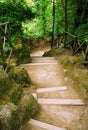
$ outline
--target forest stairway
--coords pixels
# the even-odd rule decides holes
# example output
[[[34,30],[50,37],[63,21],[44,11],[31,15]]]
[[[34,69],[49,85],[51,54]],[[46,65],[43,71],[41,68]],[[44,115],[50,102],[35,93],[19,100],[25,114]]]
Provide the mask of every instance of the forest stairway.
[[[33,118],[35,119],[31,119],[26,123],[25,123],[22,129],[23,130],[88,130],[88,127],[86,118],[83,118],[84,115],[86,110],[85,109],[85,105],[83,101],[82,101],[77,93],[71,86],[67,86],[65,82],[64,71],[62,67],[55,58],[56,57],[47,57],[37,56],[33,56],[32,59],[32,63],[27,64],[23,65],[27,70],[31,78],[36,85],[36,92],[34,93],[33,94],[39,104],[39,110],[38,114]]]

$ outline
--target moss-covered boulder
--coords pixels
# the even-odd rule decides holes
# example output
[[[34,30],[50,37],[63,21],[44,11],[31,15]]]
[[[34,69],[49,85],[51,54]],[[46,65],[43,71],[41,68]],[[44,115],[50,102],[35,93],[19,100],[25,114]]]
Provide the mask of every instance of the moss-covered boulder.
[[[0,130],[12,130],[12,126],[13,124],[12,117],[15,115],[13,114],[17,111],[17,107],[12,103],[10,102],[4,105],[0,105]]]
[[[19,67],[15,67],[11,69],[9,73],[8,73],[10,78],[14,79],[16,83],[21,85],[23,88],[23,86],[27,86],[32,83],[31,79],[28,74],[26,70],[23,68]]]
[[[84,95],[84,98],[88,100],[88,70],[86,69],[82,69],[78,68],[80,69],[73,70],[71,74],[70,75],[70,76],[74,82],[76,84],[77,84],[78,89],[81,91],[82,95],[83,97]]]
[[[4,74],[4,72],[1,68],[0,70],[0,75],[3,74]]]
[[[86,101],[88,100],[88,69],[86,69],[82,63],[83,59],[84,58],[80,55],[72,56],[67,55],[67,56],[65,55],[63,55],[59,57],[59,60],[62,65],[63,65],[64,69],[64,73],[67,78],[68,76],[68,79],[72,81],[76,89],[82,98],[84,98],[85,102]]]
[[[19,100],[21,96],[22,92],[22,86],[17,84],[9,75],[4,73],[0,73],[0,98],[1,100],[0,105],[3,101],[4,102],[12,101],[13,103],[17,103]]]
[[[79,65],[82,69],[83,65],[82,66],[81,62],[83,59],[83,57],[81,56],[71,56],[67,55],[63,55],[59,57],[59,60],[64,67],[65,68],[69,69],[76,66],[77,67],[79,67]]]
[[[5,74],[1,69],[0,72],[0,130],[19,130],[24,121],[30,118],[35,115],[38,109],[38,104],[36,100],[30,93],[24,94],[23,91],[23,86],[31,83],[31,81],[28,74],[26,70],[22,68],[14,68],[8,73],[10,74]]]
[[[29,119],[33,116],[35,115],[38,110],[38,104],[35,98],[30,94],[24,94],[20,101],[16,112],[13,119],[14,123],[13,122],[12,130],[16,130],[17,129],[18,130],[25,120]]]
[[[31,62],[30,51],[30,47],[27,45],[23,43],[22,42],[21,38],[19,38],[16,40],[16,44],[13,46],[14,50],[13,48],[14,51],[13,52],[15,57],[17,57],[17,64],[26,63]]]
[[[65,49],[63,48],[52,48],[52,49],[48,51],[43,54],[44,57],[48,57],[59,56],[65,52]]]
[[[8,93],[5,97],[5,99],[7,99],[15,104],[17,104],[19,101],[21,97],[23,90],[21,85],[15,85]]]
[[[25,117],[33,117],[36,113],[38,109],[38,105],[37,101],[32,94],[28,93],[24,93],[22,98],[21,99],[19,103],[19,107],[18,105],[19,108],[24,108],[26,110],[26,114]],[[29,115],[28,116],[28,114],[29,114]]]
[[[24,121],[31,118],[31,117],[35,115],[38,109],[38,105],[37,102],[34,97],[30,94],[25,94],[21,99],[18,105],[17,106],[10,102],[6,104],[2,105],[0,105],[0,130],[19,130]]]

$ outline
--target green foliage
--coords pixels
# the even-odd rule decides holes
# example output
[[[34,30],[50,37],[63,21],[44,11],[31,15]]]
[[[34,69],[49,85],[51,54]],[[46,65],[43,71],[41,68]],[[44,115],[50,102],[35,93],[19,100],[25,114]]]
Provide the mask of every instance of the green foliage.
[[[52,31],[52,25],[53,21],[52,12],[53,7],[52,5],[52,1],[46,0],[47,1],[43,0],[35,0],[33,6],[32,6],[34,9],[36,13],[34,14],[36,14],[36,18],[30,22],[26,21],[27,22],[23,23],[23,30],[25,37],[29,37],[33,38],[33,37],[37,38],[42,37],[48,37],[46,36],[51,35]],[[59,34],[64,32],[65,24],[65,18],[64,20],[65,14],[65,8],[64,10],[65,5],[65,1],[63,0],[63,2],[60,0],[56,0],[55,3],[55,26],[54,30],[56,37]],[[78,7],[76,2],[75,2],[72,0],[70,1],[68,1],[68,31],[74,33],[75,29],[76,29],[75,26],[75,20],[77,16],[76,17]]]
[[[85,41],[88,45],[88,36],[86,36]]]
[[[75,31],[75,33],[79,35],[79,34],[83,34],[87,32],[88,32],[88,0],[87,1],[81,0],[75,0],[74,5],[76,5],[76,9],[74,21]]]
[[[52,2],[48,0],[45,1],[41,0],[35,0],[34,2],[34,6],[32,6],[32,9],[35,10],[36,18],[30,21],[23,22],[23,30],[24,36],[28,38],[28,37],[31,38],[44,38],[51,33],[52,29]]]
[[[26,22],[22,24],[24,37],[27,38],[38,38],[42,37],[43,33],[42,35],[42,31],[39,23],[40,23],[40,20],[38,19],[34,19],[30,21],[26,21]]]
[[[80,24],[78,28],[76,28],[75,33],[76,34],[80,35],[83,34],[85,34],[83,33],[88,31],[88,23],[86,24]]]
[[[30,19],[34,17],[34,15],[31,10],[24,1],[19,0],[18,2],[17,2],[13,0],[5,0],[7,1],[0,2],[0,21],[1,23],[6,22],[10,22],[11,28],[11,33],[14,34],[20,34],[21,32],[21,26],[22,22],[26,20],[26,19]]]
[[[29,0],[18,0],[20,1],[14,0],[2,0],[0,3],[0,21],[3,22],[9,21],[11,25],[11,31],[14,35],[15,34],[19,35],[19,33],[23,32],[23,37],[30,38],[45,38],[50,35],[52,34],[52,28],[53,20],[52,13],[53,7],[52,0],[33,0],[35,1]],[[68,15],[68,32],[69,32],[78,36],[87,32],[88,28],[88,16],[87,18],[88,11],[88,7],[87,9],[88,4],[88,0],[87,1],[81,0],[72,0],[68,1],[67,13]],[[55,23],[54,30],[55,36],[58,36],[60,33],[64,33],[65,29],[65,0],[55,0]],[[28,19],[34,18],[33,17],[35,18],[30,21]],[[13,36],[12,40],[14,43],[14,39],[15,39]],[[85,41],[87,41],[86,38]]]

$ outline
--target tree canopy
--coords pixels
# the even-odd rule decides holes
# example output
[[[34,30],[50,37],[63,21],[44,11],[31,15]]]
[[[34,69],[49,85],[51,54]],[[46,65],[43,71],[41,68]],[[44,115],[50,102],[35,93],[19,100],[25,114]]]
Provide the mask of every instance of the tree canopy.
[[[88,0],[84,1],[85,0],[71,0],[69,1],[67,0],[67,15],[65,18],[66,0],[28,0],[1,0],[0,5],[0,22],[10,22],[11,26],[11,30],[12,34],[21,33],[22,33],[24,37],[31,38],[35,37],[36,38],[42,37],[45,38],[50,35],[52,34],[53,15],[53,1],[54,1],[55,7],[54,5],[55,11],[55,13],[54,35],[57,36],[60,34],[65,32],[65,25],[66,19],[67,17],[68,32],[69,32],[76,35],[80,35],[85,33],[88,32]]]
[[[34,14],[33,14],[31,9],[29,7],[25,1],[26,0],[2,0],[0,3],[0,21],[1,23],[6,22],[10,22],[11,28],[12,35],[13,33],[15,36],[16,32],[17,34],[21,33],[22,26],[22,22],[28,19],[30,19],[34,17]]]

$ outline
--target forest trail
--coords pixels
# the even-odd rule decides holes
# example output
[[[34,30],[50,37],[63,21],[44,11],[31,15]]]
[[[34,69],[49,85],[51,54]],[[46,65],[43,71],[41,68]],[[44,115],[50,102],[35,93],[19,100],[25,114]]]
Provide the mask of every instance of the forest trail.
[[[87,117],[85,116],[88,111],[85,106],[85,105],[82,100],[78,94],[72,87],[67,85],[65,81],[64,72],[64,70],[60,64],[55,58],[56,57],[42,57],[42,54],[45,53],[41,50],[37,50],[39,51],[34,51],[31,55],[33,59],[32,62],[33,63],[23,65],[23,67],[25,67],[29,74],[32,80],[35,84],[36,86],[36,88],[33,92],[33,94],[38,101],[39,105],[39,110],[36,116],[32,119],[26,122],[23,126],[21,130],[88,130]],[[28,88],[25,88],[25,91],[28,92]]]

